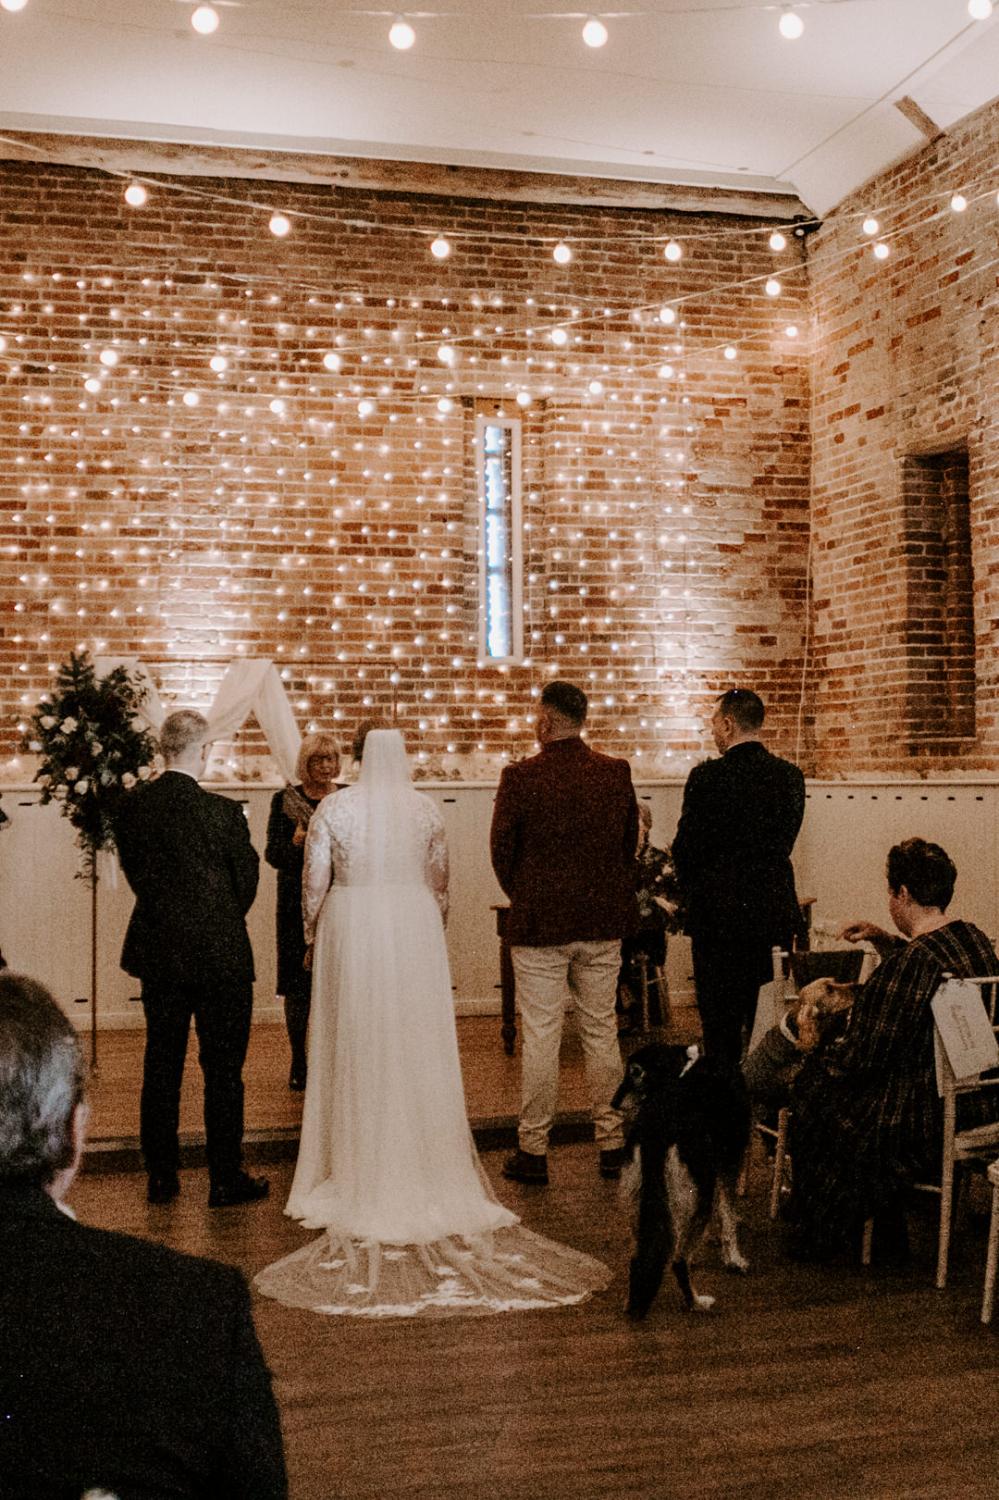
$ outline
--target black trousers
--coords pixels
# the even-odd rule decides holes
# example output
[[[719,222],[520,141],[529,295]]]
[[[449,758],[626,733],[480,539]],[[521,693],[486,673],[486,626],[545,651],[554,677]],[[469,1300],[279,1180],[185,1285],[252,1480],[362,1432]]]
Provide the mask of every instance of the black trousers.
[[[140,1112],[140,1142],[148,1175],[169,1176],[177,1172],[179,1161],[178,1131],[180,1090],[192,1016],[199,1043],[199,1060],[204,1078],[204,1115],[207,1160],[212,1184],[231,1184],[242,1170],[243,1102],[242,1069],[249,1041],[252,1006],[252,986],[249,982],[224,989],[144,980],[141,988],[147,1028]]]
[[[692,953],[697,1003],[700,1014],[705,1054],[738,1066],[753,1028],[760,985],[772,978],[772,944],[768,938],[732,938],[726,935],[704,933],[692,936]]]

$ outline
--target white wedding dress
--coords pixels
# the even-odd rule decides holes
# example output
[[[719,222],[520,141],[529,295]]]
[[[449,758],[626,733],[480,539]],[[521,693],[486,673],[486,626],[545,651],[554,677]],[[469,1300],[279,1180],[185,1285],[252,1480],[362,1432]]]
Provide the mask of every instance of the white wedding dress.
[[[609,1283],[610,1273],[602,1263],[530,1232],[494,1196],[476,1154],[466,1116],[443,923],[447,905],[448,865],[443,823],[432,801],[412,788],[401,734],[374,730],[367,736],[359,783],[326,797],[312,817],[306,846],[302,896],[307,942],[315,938],[307,1085],[298,1160],[286,1212],[324,1235],[259,1273],[257,1288],[282,1302],[331,1314],[402,1316],[488,1313],[575,1303]]]

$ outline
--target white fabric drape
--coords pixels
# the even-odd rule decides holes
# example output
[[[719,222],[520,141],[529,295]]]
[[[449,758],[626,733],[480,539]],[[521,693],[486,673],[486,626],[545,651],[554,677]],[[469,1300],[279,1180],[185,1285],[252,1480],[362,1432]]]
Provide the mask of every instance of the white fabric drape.
[[[230,663],[207,715],[212,739],[229,738],[238,731],[252,712],[256,717],[271,752],[286,780],[293,783],[301,737],[278,670],[272,661],[264,659],[238,659]],[[146,697],[137,716],[151,730],[158,732],[167,714],[155,686],[144,665],[135,658],[98,657],[94,663],[98,675],[103,676],[118,666],[125,666],[146,690]]]

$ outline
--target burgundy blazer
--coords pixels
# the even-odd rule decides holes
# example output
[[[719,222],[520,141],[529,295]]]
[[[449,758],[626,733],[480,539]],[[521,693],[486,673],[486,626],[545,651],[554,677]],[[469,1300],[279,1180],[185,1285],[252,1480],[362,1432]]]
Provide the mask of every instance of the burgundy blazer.
[[[507,929],[510,944],[526,946],[555,946],[577,941],[615,940],[631,934],[636,924],[635,881],[638,811],[628,762],[593,751],[577,736],[548,743],[538,754],[503,771],[495,801],[491,832],[491,850],[493,869],[512,906]]]

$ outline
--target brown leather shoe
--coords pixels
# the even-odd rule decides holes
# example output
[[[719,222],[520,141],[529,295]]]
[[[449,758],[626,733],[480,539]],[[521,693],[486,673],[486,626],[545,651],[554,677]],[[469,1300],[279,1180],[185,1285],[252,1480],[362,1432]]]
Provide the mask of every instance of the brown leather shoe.
[[[502,1174],[507,1179],[530,1185],[548,1185],[547,1155],[543,1154],[529,1153],[518,1149],[503,1163]]]

